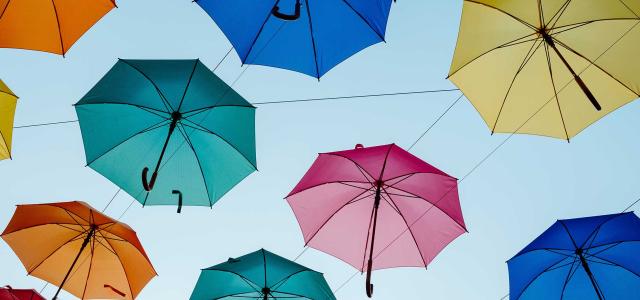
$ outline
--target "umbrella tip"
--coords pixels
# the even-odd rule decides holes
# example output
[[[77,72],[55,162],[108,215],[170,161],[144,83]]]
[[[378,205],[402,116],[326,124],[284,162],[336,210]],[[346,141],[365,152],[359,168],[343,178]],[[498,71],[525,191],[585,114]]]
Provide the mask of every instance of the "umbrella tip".
[[[364,148],[363,144],[358,143],[358,144],[355,145],[355,149],[363,149]]]

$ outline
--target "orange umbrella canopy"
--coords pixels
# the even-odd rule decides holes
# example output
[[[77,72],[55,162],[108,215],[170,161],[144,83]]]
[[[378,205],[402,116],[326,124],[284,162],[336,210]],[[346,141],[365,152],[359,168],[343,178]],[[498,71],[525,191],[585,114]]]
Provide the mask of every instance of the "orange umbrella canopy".
[[[16,211],[2,236],[19,258],[29,274],[61,287],[65,290],[81,299],[134,299],[151,279],[157,275],[134,231],[127,225],[104,215],[84,202],[63,202],[46,204],[18,205]]]
[[[111,10],[116,7],[115,0],[13,0],[0,0],[0,48],[15,48],[41,51],[64,55],[75,42],[101,18]]]

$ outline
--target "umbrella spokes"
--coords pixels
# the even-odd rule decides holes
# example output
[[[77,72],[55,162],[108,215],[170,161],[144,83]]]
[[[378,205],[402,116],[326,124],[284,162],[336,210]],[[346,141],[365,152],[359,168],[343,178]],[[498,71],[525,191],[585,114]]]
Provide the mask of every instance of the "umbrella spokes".
[[[167,147],[171,137],[176,127],[178,122],[182,119],[182,114],[176,111],[171,114],[171,122],[168,133],[167,137],[153,173],[150,180],[148,180],[148,174],[149,168],[145,167],[142,171],[142,182],[144,189],[148,192],[152,190],[155,184],[160,166]]]
[[[293,21],[299,19],[301,10],[301,4],[300,0],[296,0],[295,9],[294,14],[288,14],[280,12],[280,8],[277,4],[281,1],[277,1],[275,5],[272,10],[272,14],[276,17],[287,21]]]
[[[538,32],[542,37],[546,43],[550,46],[559,57],[563,63],[572,75],[583,92],[587,97],[598,112],[603,109],[593,94],[581,78],[573,69],[563,55],[559,51],[553,38],[548,32],[546,28],[542,28]]]
[[[92,224],[89,231],[86,236],[80,249],[71,266],[65,276],[58,289],[56,293],[52,299],[56,300],[64,285],[68,279],[70,275],[78,260],[82,254],[84,250],[88,245],[91,240],[94,236],[98,227],[97,225],[93,224]]]

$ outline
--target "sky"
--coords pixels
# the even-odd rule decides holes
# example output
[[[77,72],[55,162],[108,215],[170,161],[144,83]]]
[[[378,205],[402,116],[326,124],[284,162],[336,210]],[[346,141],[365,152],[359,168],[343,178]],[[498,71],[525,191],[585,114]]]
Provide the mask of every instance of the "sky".
[[[522,135],[515,136],[460,183],[460,201],[469,233],[452,242],[427,268],[403,268],[374,271],[375,299],[500,299],[508,293],[508,273],[506,261],[557,220],[620,212],[640,196],[637,186],[640,175],[638,102],[632,102],[596,123],[568,143],[562,140]],[[252,174],[211,208],[185,207],[179,216],[173,207],[142,207],[136,201],[121,219],[135,229],[159,275],[145,287],[138,299],[188,299],[202,268],[263,248],[293,260],[303,250],[304,242],[294,215],[284,199],[320,152],[350,149],[358,143],[370,146],[394,143],[407,149],[459,95],[459,91],[445,93],[258,106],[256,117],[258,172]],[[94,85],[119,58],[154,59],[200,59],[212,69],[231,47],[216,25],[192,0],[119,0],[117,6],[70,49],[65,58],[47,53],[0,48],[0,77],[20,98],[14,124],[21,125],[77,119],[72,106]],[[392,6],[386,42],[370,47],[330,71],[321,81],[289,71],[257,66],[250,66],[233,87],[250,102],[454,88],[446,78],[456,41],[462,1],[400,1]],[[119,188],[87,166],[78,124],[70,124],[14,130],[13,160],[0,161],[0,228],[8,223],[17,204],[83,200],[101,210]],[[499,134],[493,135],[465,97],[412,149],[412,153],[457,178],[465,176],[472,168],[508,136]],[[356,273],[350,265],[310,248],[297,261],[323,273],[334,290]],[[45,282],[29,276],[6,243],[0,243],[0,285],[9,284],[16,288],[42,288]],[[365,299],[364,276],[357,275],[335,294],[340,299]],[[232,53],[215,72],[228,83],[233,82],[243,70],[236,54]],[[121,192],[105,212],[117,219],[129,205],[133,198]],[[50,285],[42,293],[51,298],[56,289]],[[66,293],[60,299],[75,299]]]

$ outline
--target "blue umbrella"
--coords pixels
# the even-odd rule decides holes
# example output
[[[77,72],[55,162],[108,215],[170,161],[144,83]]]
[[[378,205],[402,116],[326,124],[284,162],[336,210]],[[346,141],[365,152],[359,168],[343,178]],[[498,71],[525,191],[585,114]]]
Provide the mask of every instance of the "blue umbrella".
[[[214,20],[230,41],[244,64],[252,64],[269,66],[291,70],[319,78],[340,63],[361,50],[385,40],[385,33],[392,0],[212,0],[194,0]]]
[[[597,299],[640,299],[640,225],[640,219],[633,213],[618,214],[563,220],[558,221],[508,262],[510,286],[510,299],[578,299],[582,300]]]

